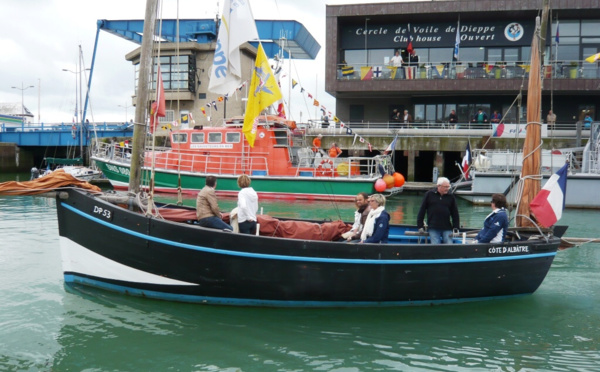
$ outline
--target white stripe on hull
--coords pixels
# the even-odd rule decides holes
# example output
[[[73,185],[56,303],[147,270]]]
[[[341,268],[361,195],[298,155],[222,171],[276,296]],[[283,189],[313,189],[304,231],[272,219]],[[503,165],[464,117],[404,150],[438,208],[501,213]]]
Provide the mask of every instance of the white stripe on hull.
[[[170,279],[165,277],[145,272],[116,262],[91,251],[85,248],[65,237],[60,236],[60,242],[63,272],[71,272],[77,274],[83,274],[99,278],[116,280],[130,282],[166,285],[188,285],[192,286],[197,284]]]

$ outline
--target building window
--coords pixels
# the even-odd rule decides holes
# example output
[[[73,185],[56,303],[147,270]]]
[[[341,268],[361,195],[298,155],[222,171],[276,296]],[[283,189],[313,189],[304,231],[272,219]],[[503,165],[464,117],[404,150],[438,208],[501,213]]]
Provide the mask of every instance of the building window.
[[[158,117],[158,122],[161,123],[172,123],[174,120],[174,110],[165,110],[165,117]]]
[[[195,56],[189,55],[182,56],[162,56],[159,58],[154,58],[152,89],[156,90],[157,64],[158,60],[160,60],[161,75],[162,75],[164,89],[168,91],[171,90],[182,90],[194,93],[196,92],[196,63]],[[135,65],[135,80],[136,92],[139,78],[139,63]]]

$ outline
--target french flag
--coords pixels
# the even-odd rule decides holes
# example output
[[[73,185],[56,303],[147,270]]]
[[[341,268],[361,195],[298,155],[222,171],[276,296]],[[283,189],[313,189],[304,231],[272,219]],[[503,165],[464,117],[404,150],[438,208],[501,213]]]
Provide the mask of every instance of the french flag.
[[[465,179],[469,179],[469,168],[471,164],[472,160],[472,156],[470,147],[470,143],[468,141],[467,145],[464,157],[463,156],[461,167],[462,165],[462,170],[465,177]]]
[[[394,139],[388,146],[385,150],[384,153],[384,155],[386,155],[394,151],[396,144],[397,138],[398,136],[396,135]]]
[[[567,176],[569,163],[567,163],[555,174],[553,174],[533,200],[530,202],[530,210],[537,220],[540,225],[544,227],[549,227],[553,225],[561,218],[565,203],[567,180]]]

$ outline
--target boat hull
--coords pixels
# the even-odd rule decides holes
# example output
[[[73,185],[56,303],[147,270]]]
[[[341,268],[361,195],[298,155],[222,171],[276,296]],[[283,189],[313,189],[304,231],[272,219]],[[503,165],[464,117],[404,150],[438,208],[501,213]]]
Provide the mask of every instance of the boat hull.
[[[420,244],[403,234],[406,227],[394,226],[390,232],[390,244],[356,244],[288,239],[237,234],[152,218],[126,210],[76,190],[66,190],[57,195],[58,219],[65,283],[78,284],[144,297],[185,302],[254,306],[344,307],[353,306],[397,306],[469,301],[534,293],[549,270],[560,240],[555,238],[548,242],[528,241],[500,244],[458,244],[439,246]]]
[[[276,199],[334,200],[339,201],[352,201],[359,192],[373,193],[376,177],[353,178],[337,177],[319,177],[311,176],[283,177],[256,175],[252,175],[252,186],[261,198]],[[207,174],[156,169],[155,174],[155,191],[169,193],[177,193],[179,185],[183,193],[195,194],[204,187]],[[100,158],[94,158],[96,165],[117,190],[126,190],[128,186],[130,169],[129,164],[108,161]],[[217,194],[222,195],[237,196],[239,189],[237,182],[238,175],[223,175],[216,175],[218,179]],[[143,186],[147,187],[147,183],[142,182]],[[149,172],[146,168],[143,172]],[[141,177],[145,180],[149,177]]]
[[[471,190],[460,189],[455,191],[455,195],[467,200],[475,204],[485,205],[489,205],[492,193],[504,193],[515,179],[518,179],[519,175],[505,172],[476,172],[473,180]],[[565,203],[565,207],[572,208],[583,208],[600,209],[600,195],[597,191],[600,187],[600,174],[573,174],[568,176]],[[515,185],[507,195],[507,200],[515,200],[515,194],[518,189]],[[542,182],[542,187],[549,178],[550,175],[544,175]]]

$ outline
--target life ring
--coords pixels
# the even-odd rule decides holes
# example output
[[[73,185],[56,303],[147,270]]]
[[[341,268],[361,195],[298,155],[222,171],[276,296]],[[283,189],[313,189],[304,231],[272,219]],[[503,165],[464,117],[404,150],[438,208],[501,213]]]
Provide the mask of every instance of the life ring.
[[[72,132],[71,130],[72,138],[75,139],[76,137],[76,129],[77,129],[75,125],[72,125]]]
[[[332,160],[327,158],[322,160],[316,169],[316,175],[319,176],[326,176],[333,177],[334,175],[334,164]],[[330,166],[325,166],[328,165]]]

